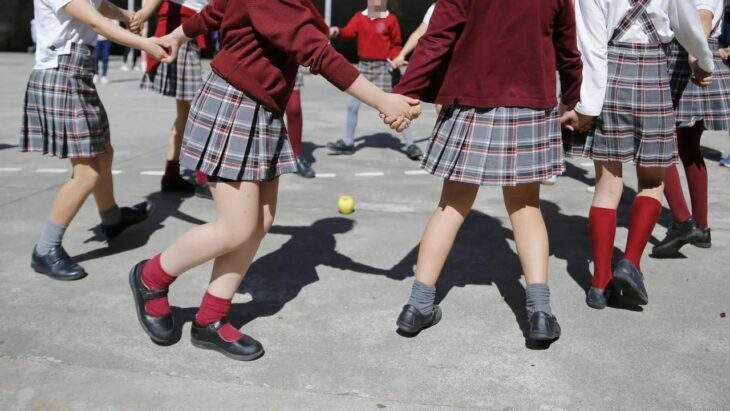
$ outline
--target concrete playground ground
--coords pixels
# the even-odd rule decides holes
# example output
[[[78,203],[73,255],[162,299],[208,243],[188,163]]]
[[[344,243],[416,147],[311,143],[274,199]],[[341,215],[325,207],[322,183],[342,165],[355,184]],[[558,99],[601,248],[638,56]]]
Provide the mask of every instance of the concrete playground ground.
[[[108,244],[100,233],[95,205],[90,199],[66,233],[65,248],[90,274],[80,282],[60,283],[31,271],[29,257],[59,186],[68,178],[69,162],[17,151],[25,83],[34,62],[30,54],[0,54],[0,313],[0,409],[135,410],[158,409],[413,409],[566,410],[722,410],[730,403],[730,311],[728,256],[730,252],[730,170],[716,166],[721,154],[730,152],[728,134],[708,132],[703,140],[710,177],[710,216],[714,242],[709,251],[687,245],[677,259],[643,259],[651,303],[641,312],[610,308],[597,312],[583,303],[591,266],[586,214],[591,200],[592,166],[586,159],[570,158],[566,174],[543,190],[543,208],[551,238],[550,282],[553,310],[563,327],[563,336],[546,350],[526,346],[521,329],[524,325],[524,284],[500,190],[485,186],[460,234],[439,282],[439,301],[444,313],[440,324],[410,339],[396,333],[395,319],[409,294],[420,235],[440,196],[440,180],[419,171],[419,166],[404,155],[399,137],[389,133],[372,109],[361,109],[356,155],[329,156],[324,144],[341,137],[348,97],[318,77],[306,76],[303,92],[306,153],[320,177],[308,181],[292,174],[281,179],[277,219],[270,235],[266,237],[234,303],[232,321],[264,344],[267,353],[258,361],[243,363],[190,346],[189,327],[209,276],[210,264],[193,269],[173,285],[170,296],[177,320],[184,323],[181,341],[165,348],[152,343],[138,325],[126,279],[131,265],[164,249],[188,228],[215,218],[211,200],[160,194],[159,187],[168,131],[174,117],[173,100],[138,90],[139,72],[119,72],[119,60],[111,61],[110,83],[97,86],[110,117],[115,153],[115,188],[119,204],[128,206],[149,198],[157,207],[150,219]],[[636,184],[634,171],[626,167],[626,191],[620,210],[616,246],[625,244],[628,212]],[[431,106],[424,106],[424,115],[413,126],[423,149],[436,117]],[[355,214],[338,215],[336,203],[342,193],[356,198]],[[651,241],[662,239],[670,218],[666,209]]]

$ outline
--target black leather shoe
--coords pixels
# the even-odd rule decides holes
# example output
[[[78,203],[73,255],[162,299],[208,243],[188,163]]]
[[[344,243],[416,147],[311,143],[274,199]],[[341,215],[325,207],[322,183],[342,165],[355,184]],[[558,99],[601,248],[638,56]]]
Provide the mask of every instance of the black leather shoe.
[[[682,246],[686,244],[693,244],[702,239],[703,233],[697,224],[694,218],[690,217],[687,221],[680,223],[673,223],[669,229],[664,239],[652,249],[652,256],[657,257],[667,257],[672,256],[678,253]]]
[[[335,154],[345,154],[349,155],[354,153],[354,145],[349,145],[344,142],[344,140],[340,139],[333,143],[327,143],[327,148]]]
[[[196,187],[196,185],[186,180],[180,175],[175,175],[171,176],[165,175],[161,180],[161,192],[172,192],[185,193],[194,194]]]
[[[695,246],[701,248],[711,248],[712,244],[711,237],[711,228],[707,228],[703,230],[703,235],[701,239],[699,241],[692,243]]]
[[[39,255],[34,247],[31,262],[31,267],[37,272],[48,276],[54,279],[64,281],[71,281],[80,279],[88,275],[81,266],[71,261],[70,257],[62,246],[58,245],[50,249],[48,253],[44,255]]]
[[[542,311],[537,311],[532,314],[529,319],[529,325],[528,338],[534,341],[552,341],[558,339],[561,334],[561,329],[555,316],[546,313]]]
[[[149,201],[145,201],[130,207],[120,207],[120,221],[115,224],[101,224],[101,230],[109,240],[110,239],[117,237],[130,226],[140,223],[147,219],[153,208],[153,203]]]
[[[142,272],[144,266],[148,260],[144,260],[135,265],[131,270],[129,276],[129,284],[134,297],[137,315],[139,322],[143,329],[154,342],[161,344],[166,344],[172,342],[174,335],[174,324],[173,317],[171,313],[161,317],[157,317],[147,314],[145,307],[145,301],[162,297],[167,296],[167,290],[159,291],[152,291],[146,288],[141,280]]]
[[[643,275],[628,259],[622,259],[617,265],[614,271],[612,284],[613,284],[612,296],[627,304],[642,305],[648,304],[648,295],[643,280]]]
[[[415,334],[426,328],[436,325],[441,320],[441,311],[439,305],[434,305],[431,313],[427,315],[420,312],[413,306],[407,303],[403,308],[397,320],[397,326],[402,331],[409,334]]]
[[[212,194],[210,190],[210,187],[208,183],[204,183],[206,184],[196,184],[195,191],[195,196],[200,198],[207,199],[212,199]]]
[[[296,159],[296,167],[297,169],[296,174],[302,177],[307,178],[314,178],[316,175],[310,163],[305,159],[300,157]]]
[[[199,348],[213,350],[218,352],[230,358],[241,361],[249,361],[254,360],[260,357],[264,354],[264,349],[260,342],[249,336],[245,335],[237,341],[229,342],[222,339],[217,331],[228,321],[224,318],[207,326],[198,325],[194,320],[191,329],[191,341],[194,346]]]
[[[611,290],[610,285],[606,289],[602,289],[591,287],[586,295],[586,304],[590,307],[596,309],[602,309],[606,308],[608,299],[609,299]]]
[[[417,161],[421,159],[423,155],[423,153],[420,148],[416,145],[412,144],[406,147],[406,155],[412,160]]]

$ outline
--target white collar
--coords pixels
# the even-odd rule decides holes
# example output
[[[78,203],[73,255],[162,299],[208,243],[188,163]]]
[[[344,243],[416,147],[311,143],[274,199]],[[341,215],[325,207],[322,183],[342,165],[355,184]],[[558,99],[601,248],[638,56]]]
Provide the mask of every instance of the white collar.
[[[380,18],[384,18],[388,17],[389,13],[389,11],[387,10],[383,12],[376,13],[376,16],[374,17],[370,17],[368,13],[368,9],[367,8],[361,13],[365,16],[368,17],[372,20],[374,20]]]

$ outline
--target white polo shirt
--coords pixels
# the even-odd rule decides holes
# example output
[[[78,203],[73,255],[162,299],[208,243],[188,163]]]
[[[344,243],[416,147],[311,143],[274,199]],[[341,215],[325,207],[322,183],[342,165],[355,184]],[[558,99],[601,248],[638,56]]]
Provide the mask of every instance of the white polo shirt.
[[[430,6],[425,15],[422,22],[427,25],[429,24],[435,8],[435,3]]]
[[[698,11],[705,10],[713,13],[712,28],[711,34],[710,38],[719,38],[722,33],[722,23],[724,8],[724,0],[694,0],[695,5]]]
[[[200,12],[203,8],[209,4],[209,0],[170,0],[173,2],[182,6],[197,11],[195,12]]]
[[[95,46],[97,41],[97,34],[89,26],[65,13],[63,9],[71,0],[34,0],[34,13],[36,29],[36,63],[33,69],[49,69],[58,67],[58,56],[70,54],[71,43],[84,44]],[[88,0],[96,9],[101,5],[102,0]]]

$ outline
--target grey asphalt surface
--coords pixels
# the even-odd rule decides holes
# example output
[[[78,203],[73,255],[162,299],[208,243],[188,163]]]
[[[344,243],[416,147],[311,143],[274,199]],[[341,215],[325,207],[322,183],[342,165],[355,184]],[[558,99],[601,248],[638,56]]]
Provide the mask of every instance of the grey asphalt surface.
[[[413,339],[396,334],[395,320],[409,294],[419,238],[440,194],[440,180],[425,174],[402,151],[400,140],[381,125],[373,109],[361,109],[357,154],[347,157],[329,156],[323,145],[342,136],[347,98],[319,77],[306,76],[304,89],[305,151],[322,177],[309,181],[293,175],[281,179],[279,210],[273,231],[264,241],[239,295],[234,300],[233,322],[264,343],[267,354],[256,362],[242,363],[190,346],[188,322],[178,343],[168,347],[155,346],[139,328],[126,281],[131,265],[160,251],[191,226],[214,218],[213,204],[208,200],[161,195],[157,174],[162,170],[168,129],[174,117],[173,101],[138,89],[139,73],[118,71],[119,60],[111,61],[110,83],[98,87],[110,117],[115,153],[116,193],[121,206],[152,198],[157,207],[151,218],[108,245],[98,231],[99,218],[90,199],[67,232],[64,247],[91,275],[74,283],[55,282],[29,269],[30,254],[57,190],[68,176],[69,162],[17,150],[24,88],[33,63],[31,54],[0,54],[0,283],[0,409],[392,409],[605,410],[714,410],[727,409],[730,398],[730,319],[722,315],[730,310],[728,256],[730,252],[730,170],[716,166],[721,154],[730,152],[728,134],[711,132],[703,139],[710,177],[710,215],[714,247],[708,250],[686,246],[681,258],[643,261],[651,303],[641,312],[619,309],[591,310],[583,302],[591,267],[586,218],[591,196],[592,167],[586,159],[569,159],[568,172],[543,191],[543,209],[550,229],[552,307],[563,328],[563,336],[548,349],[529,349],[522,335],[524,288],[510,225],[497,188],[483,188],[445,268],[439,288],[443,320]],[[169,295],[178,319],[190,322],[204,290],[211,265],[194,268],[174,284]],[[615,244],[624,247],[629,204],[636,184],[633,170],[626,166],[627,186]],[[423,149],[435,118],[432,106],[427,106],[414,128]],[[336,202],[341,193],[354,196],[357,212],[347,217],[337,213]],[[666,209],[652,241],[663,238],[669,218]]]

